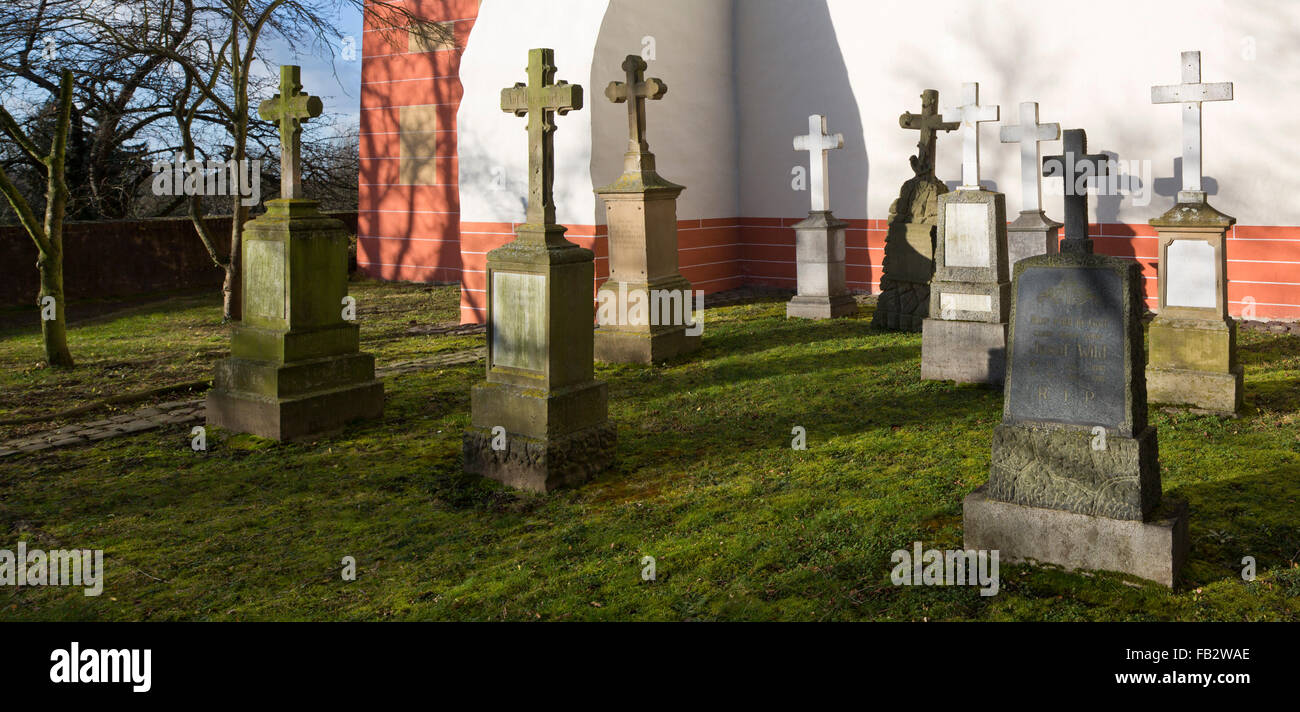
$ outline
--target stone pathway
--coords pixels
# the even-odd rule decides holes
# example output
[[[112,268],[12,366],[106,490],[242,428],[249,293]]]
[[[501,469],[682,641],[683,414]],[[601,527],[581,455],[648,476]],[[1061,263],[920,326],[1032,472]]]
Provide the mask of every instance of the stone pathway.
[[[201,424],[205,418],[205,397],[169,402],[140,409],[131,413],[88,422],[74,424],[0,443],[0,458],[74,445],[91,443],[110,438],[171,426]],[[439,367],[470,363],[486,358],[486,349],[482,347],[439,354],[428,358],[394,363],[376,370],[376,376],[400,375]]]

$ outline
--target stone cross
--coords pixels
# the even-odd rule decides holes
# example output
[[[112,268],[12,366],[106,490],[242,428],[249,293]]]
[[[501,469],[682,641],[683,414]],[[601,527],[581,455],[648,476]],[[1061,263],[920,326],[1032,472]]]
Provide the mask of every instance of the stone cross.
[[[528,84],[518,83],[501,91],[501,110],[528,117],[527,128],[529,140],[529,193],[526,223],[532,225],[555,225],[555,208],[553,200],[554,160],[553,133],[555,129],[554,113],[566,114],[569,110],[580,110],[583,105],[583,94],[581,85],[572,85],[564,81],[555,82],[554,50],[547,48],[529,49]]]
[[[918,154],[912,159],[914,172],[919,176],[934,175],[934,158],[936,150],[937,131],[953,131],[960,127],[960,122],[944,122],[938,111],[938,91],[927,88],[921,95],[922,101],[922,111],[919,115],[907,112],[900,115],[899,122],[901,128],[919,131]]]
[[[1043,161],[1043,175],[1047,177],[1062,177],[1064,182],[1064,239],[1060,248],[1062,252],[1092,252],[1092,243],[1088,231],[1088,208],[1086,184],[1087,178],[1108,175],[1108,156],[1104,154],[1088,155],[1086,132],[1080,128],[1063,131],[1063,154],[1045,157]],[[1086,182],[1080,189],[1080,178]]]
[[[301,92],[300,67],[295,65],[281,65],[279,92],[259,105],[259,115],[263,120],[278,122],[281,141],[281,199],[300,199],[304,197],[301,184],[301,123],[322,113],[323,107],[320,98]]]
[[[963,144],[962,181],[958,190],[980,190],[979,123],[1000,120],[1000,106],[980,106],[978,102],[978,83],[972,82],[962,84],[962,102],[960,106],[944,109],[942,118],[946,121],[960,122],[960,128]]]
[[[1231,101],[1233,97],[1233,84],[1229,82],[1205,84],[1200,81],[1201,74],[1200,51],[1181,52],[1182,72],[1182,83],[1177,85],[1153,86],[1151,90],[1152,103],[1181,103],[1183,110],[1182,135],[1183,144],[1182,189],[1178,197],[1178,202],[1204,202],[1205,197],[1202,186],[1202,145],[1201,104],[1207,101]]]
[[[636,157],[635,165],[628,164],[627,169],[646,168],[640,157],[650,154],[646,135],[646,123],[645,100],[661,100],[668,90],[665,83],[657,78],[645,78],[644,73],[648,65],[639,55],[627,55],[621,67],[626,74],[626,82],[610,81],[605,90],[605,95],[612,103],[628,103],[629,144],[628,153],[629,159]]]
[[[830,211],[828,159],[828,150],[843,148],[843,134],[827,134],[827,121],[825,116],[815,114],[808,117],[809,134],[795,137],[793,141],[794,151],[808,151],[810,155],[810,174],[811,212]]]
[[[1039,124],[1038,102],[1021,102],[1020,107],[1020,126],[1003,126],[1000,131],[1000,142],[1005,143],[1020,143],[1022,183],[1022,212],[1040,212],[1042,203],[1040,172],[1040,151],[1039,142],[1060,139],[1060,127],[1059,123]]]

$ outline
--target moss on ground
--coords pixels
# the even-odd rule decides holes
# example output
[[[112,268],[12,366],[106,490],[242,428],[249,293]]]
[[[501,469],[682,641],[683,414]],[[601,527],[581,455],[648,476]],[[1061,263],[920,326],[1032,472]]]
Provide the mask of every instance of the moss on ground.
[[[388,377],[386,417],[315,442],[282,445],[244,435],[210,431],[208,453],[192,453],[185,430],[152,432],[0,462],[0,546],[104,548],[108,575],[103,596],[92,599],[70,589],[0,587],[0,619],[217,620],[281,619],[776,620],[1300,620],[1300,524],[1296,502],[1300,494],[1300,338],[1242,331],[1249,410],[1240,420],[1156,412],[1165,490],[1190,500],[1192,549],[1185,585],[1174,591],[1117,576],[1003,565],[1000,594],[982,598],[975,587],[896,587],[890,583],[891,553],[918,541],[940,550],[961,546],[961,499],[987,479],[991,430],[1000,417],[1001,393],[990,389],[919,381],[920,336],[871,330],[869,309],[854,319],[815,323],[785,320],[781,301],[709,310],[702,352],[661,366],[599,366],[598,377],[609,383],[611,416],[619,428],[619,466],[580,488],[543,496],[516,493],[460,472],[460,439],[469,417],[469,387],[482,378],[482,362]],[[33,332],[0,332],[4,408],[9,412],[75,402],[77,396],[42,395],[45,388],[100,388],[119,362],[124,382],[206,369],[225,347],[225,333],[211,323],[214,299],[73,327],[70,341],[87,372],[10,371],[41,353]],[[482,343],[482,337],[403,336],[407,323],[455,320],[456,288],[355,284],[366,346],[383,364]],[[1239,577],[1244,555],[1257,558],[1259,578],[1247,584]],[[657,581],[641,581],[642,556],[656,558]],[[357,581],[341,580],[341,558],[356,557]],[[795,425],[807,429],[808,450],[790,449]]]

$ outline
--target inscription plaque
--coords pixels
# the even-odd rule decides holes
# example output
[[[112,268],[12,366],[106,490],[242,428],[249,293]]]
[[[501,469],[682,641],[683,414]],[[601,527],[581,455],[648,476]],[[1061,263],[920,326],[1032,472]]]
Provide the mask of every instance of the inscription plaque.
[[[1213,308],[1217,306],[1217,286],[1214,247],[1207,242],[1199,240],[1173,240],[1166,248],[1166,304],[1170,306]]]
[[[1111,429],[1124,421],[1126,401],[1125,350],[1124,286],[1119,274],[1103,268],[1026,267],[1017,279],[1010,379],[1007,393],[1009,422],[1034,421],[1103,426]]]
[[[545,275],[537,274],[494,271],[492,277],[492,353],[493,365],[539,371],[544,371],[547,350],[545,322]]]
[[[944,223],[944,265],[952,267],[974,267],[987,268],[991,265],[990,254],[989,216],[990,205],[982,203],[948,203],[946,207]]]
[[[285,319],[286,303],[287,298],[284,275],[284,243],[272,240],[247,240],[245,244],[244,289],[246,308],[251,315],[274,319]]]

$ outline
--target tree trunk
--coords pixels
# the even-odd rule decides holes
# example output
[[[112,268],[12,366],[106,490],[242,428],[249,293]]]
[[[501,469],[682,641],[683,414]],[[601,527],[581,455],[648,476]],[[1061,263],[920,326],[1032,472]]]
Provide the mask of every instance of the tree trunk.
[[[56,254],[50,255],[43,252],[39,255],[37,265],[40,277],[40,289],[38,303],[41,315],[42,333],[46,361],[51,367],[70,368],[75,365],[67,345],[66,334],[65,306],[61,252],[61,242],[55,242],[55,237],[51,236],[51,246]],[[46,297],[53,297],[54,319],[46,319]]]

